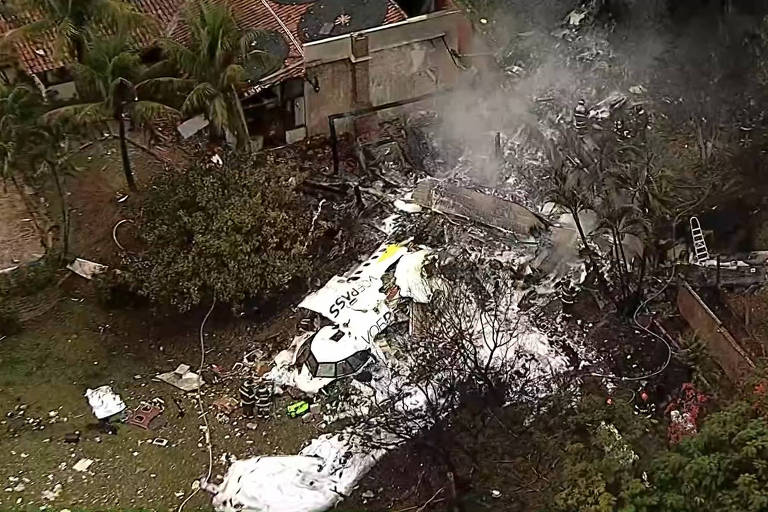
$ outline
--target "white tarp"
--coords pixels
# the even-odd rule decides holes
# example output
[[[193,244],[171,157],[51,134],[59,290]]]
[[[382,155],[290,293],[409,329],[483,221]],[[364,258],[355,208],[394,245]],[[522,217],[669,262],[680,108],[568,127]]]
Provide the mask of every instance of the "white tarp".
[[[86,397],[97,419],[104,419],[123,411],[126,407],[120,396],[113,392],[110,386],[106,385],[95,389],[87,389],[84,396]]]

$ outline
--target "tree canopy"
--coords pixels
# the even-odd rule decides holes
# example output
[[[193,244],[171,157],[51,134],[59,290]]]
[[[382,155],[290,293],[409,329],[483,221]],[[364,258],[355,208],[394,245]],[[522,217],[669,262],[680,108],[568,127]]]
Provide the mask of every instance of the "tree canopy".
[[[145,248],[137,254],[127,256],[128,270],[126,277],[138,292],[159,303],[170,304],[183,311],[213,296],[220,302],[236,305],[248,299],[263,299],[285,289],[292,279],[302,275],[307,267],[306,251],[309,222],[299,194],[290,183],[295,170],[282,163],[269,162],[265,157],[246,158],[231,155],[222,167],[211,164],[197,164],[183,173],[171,172],[159,175],[152,184],[137,217],[137,231]]]

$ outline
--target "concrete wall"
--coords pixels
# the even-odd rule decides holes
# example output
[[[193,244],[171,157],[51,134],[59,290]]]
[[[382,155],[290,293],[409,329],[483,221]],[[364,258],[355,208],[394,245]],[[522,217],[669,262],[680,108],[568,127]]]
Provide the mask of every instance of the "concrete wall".
[[[736,383],[743,383],[755,368],[755,364],[733,336],[693,289],[684,281],[678,289],[677,305],[681,315],[688,323],[700,339],[704,340],[709,354],[723,370],[730,380]]]
[[[447,48],[462,53],[461,41],[469,23],[459,11],[446,11],[415,17],[399,23],[378,27],[361,32],[367,39],[369,58],[357,59],[352,54],[352,35],[341,36],[304,45],[307,76],[311,81],[316,78],[320,91],[316,93],[309,83],[305,84],[306,120],[309,135],[328,134],[328,115],[350,111],[365,106],[375,106],[394,101],[404,100],[453,85],[460,73]],[[348,127],[338,121],[337,129],[342,132]]]

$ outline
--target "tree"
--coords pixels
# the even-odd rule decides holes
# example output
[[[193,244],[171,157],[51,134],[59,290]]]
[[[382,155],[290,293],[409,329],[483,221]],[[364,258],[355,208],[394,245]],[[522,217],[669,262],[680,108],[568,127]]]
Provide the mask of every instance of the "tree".
[[[176,80],[168,80],[166,84],[177,90],[187,91],[181,110],[185,115],[203,114],[210,124],[209,128],[212,139],[223,140],[227,129],[236,136],[238,148],[243,149],[249,145],[248,130],[238,95],[247,81],[257,79],[275,68],[277,59],[261,49],[265,43],[266,33],[256,30],[241,30],[228,3],[209,0],[196,0],[187,5],[186,18],[190,33],[190,42],[183,44],[168,38],[162,43],[170,61],[184,77]]]
[[[531,351],[524,341],[524,334],[518,328],[522,321],[516,308],[515,277],[511,269],[484,268],[463,256],[451,265],[431,269],[431,274],[424,277],[434,292],[429,304],[413,304],[410,334],[394,335],[389,343],[398,356],[389,363],[386,390],[377,392],[369,421],[374,428],[361,434],[366,442],[375,447],[393,447],[409,441],[425,447],[445,471],[453,509],[461,509],[460,494],[472,472],[484,464],[475,454],[479,439],[494,416],[492,411],[509,402],[521,403],[537,395],[539,379],[550,382],[544,357]],[[469,407],[474,412],[466,417],[459,412]],[[458,459],[464,459],[467,464],[459,464]]]
[[[650,486],[635,486],[627,489],[628,510],[639,512],[691,512],[699,510],[703,507],[714,512],[760,511],[768,509],[768,474],[765,469],[768,462],[768,423],[750,403],[737,402],[724,410],[713,414],[707,418],[698,434],[683,441],[673,449],[662,453],[655,460],[649,474]]]
[[[9,179],[19,167],[19,161],[29,154],[30,150],[37,147],[40,128],[38,124],[39,118],[43,111],[43,105],[39,92],[35,88],[25,84],[13,85],[15,86],[0,85],[0,177],[4,180]]]
[[[582,224],[580,214],[587,210],[592,209],[595,201],[595,191],[596,173],[589,169],[589,157],[585,154],[581,142],[573,131],[563,131],[560,145],[549,145],[549,178],[546,183],[550,184],[545,195],[548,200],[564,208],[573,218],[583,245],[589,251],[588,239]]]
[[[249,299],[261,301],[285,290],[292,280],[303,275],[308,265],[306,251],[309,228],[308,216],[299,194],[291,183],[296,174],[294,168],[285,163],[268,160],[264,156],[248,158],[232,155],[225,158],[225,164],[220,167],[213,164],[198,164],[182,173],[170,172],[156,176],[136,216],[137,232],[144,248],[137,253],[126,255],[124,277],[134,290],[157,303],[173,305],[182,311],[211,298],[236,306]]]
[[[96,41],[89,46],[82,64],[73,65],[78,96],[82,103],[63,106],[53,109],[46,114],[46,119],[52,122],[62,122],[72,124],[78,127],[95,127],[102,128],[111,121],[117,124],[123,169],[128,186],[131,190],[136,191],[135,179],[131,168],[127,145],[125,122],[128,117],[136,126],[147,127],[160,118],[174,117],[178,115],[178,111],[152,98],[157,91],[156,84],[160,79],[147,77],[147,69],[136,52],[129,51],[124,37],[116,36],[104,40]]]
[[[25,23],[21,26],[10,31],[4,36],[6,45],[20,38],[28,38],[39,39],[53,37],[54,47],[58,57],[63,58],[73,56],[77,62],[83,62],[87,48],[87,43],[93,31],[106,31],[122,32],[139,27],[145,30],[154,28],[152,19],[139,12],[133,4],[122,0],[10,0],[8,7],[9,12]]]

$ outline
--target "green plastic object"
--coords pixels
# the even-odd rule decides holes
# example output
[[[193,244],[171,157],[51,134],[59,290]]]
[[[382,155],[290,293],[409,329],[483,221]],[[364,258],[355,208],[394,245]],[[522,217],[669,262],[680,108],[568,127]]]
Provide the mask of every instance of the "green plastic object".
[[[304,401],[300,401],[290,404],[287,408],[287,415],[292,418],[299,417],[305,413],[309,410],[309,406],[308,402]]]

